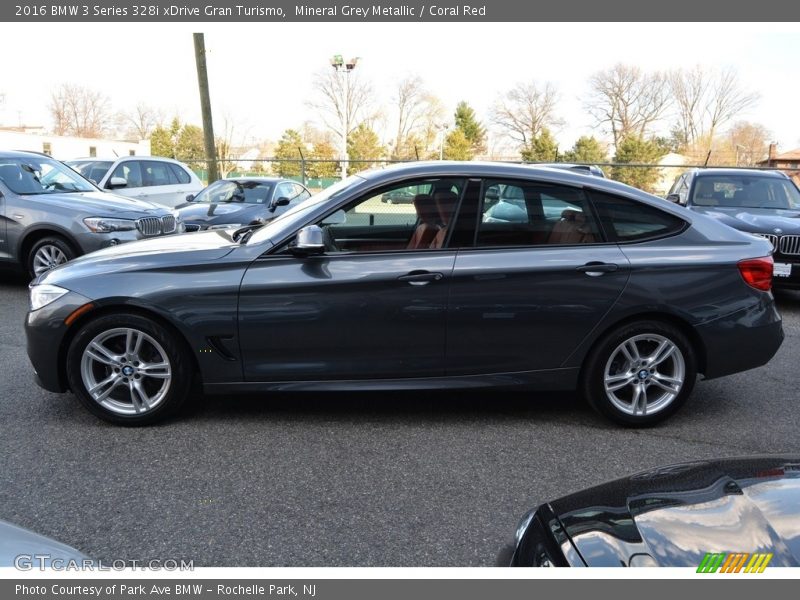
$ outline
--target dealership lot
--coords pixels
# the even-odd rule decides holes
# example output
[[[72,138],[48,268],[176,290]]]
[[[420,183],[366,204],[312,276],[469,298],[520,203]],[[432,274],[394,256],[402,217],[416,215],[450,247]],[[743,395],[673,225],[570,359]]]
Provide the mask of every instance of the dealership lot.
[[[718,380],[699,382],[687,406],[658,429],[633,431],[614,427],[566,394],[533,399],[521,393],[280,394],[266,399],[252,396],[206,398],[178,420],[145,429],[125,429],[101,422],[82,409],[74,398],[42,392],[33,382],[21,327],[27,304],[26,281],[7,272],[0,272],[0,477],[0,517],[79,548],[88,555],[106,560],[193,559],[198,566],[489,566],[524,511],[535,504],[605,480],[664,463],[753,453],[800,452],[796,359],[800,350],[800,293],[778,294],[787,341],[767,367]]]

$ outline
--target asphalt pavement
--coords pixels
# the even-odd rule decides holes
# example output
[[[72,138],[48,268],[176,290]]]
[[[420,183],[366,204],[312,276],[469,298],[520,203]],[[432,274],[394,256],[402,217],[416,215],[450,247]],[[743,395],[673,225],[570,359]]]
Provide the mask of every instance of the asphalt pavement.
[[[776,357],[766,367],[722,379],[698,383],[686,407],[659,428],[628,431],[609,424],[568,394],[496,393],[284,394],[264,396],[198,398],[181,418],[150,428],[129,429],[109,425],[91,416],[72,396],[43,392],[34,383],[26,354],[22,324],[27,306],[26,281],[5,271],[0,276],[0,518],[55,538],[102,560],[192,559],[197,566],[491,566],[499,549],[510,537],[519,517],[533,505],[592,485],[655,466],[682,461],[761,453],[800,453],[798,398],[800,342],[800,293],[778,295],[787,339]]]

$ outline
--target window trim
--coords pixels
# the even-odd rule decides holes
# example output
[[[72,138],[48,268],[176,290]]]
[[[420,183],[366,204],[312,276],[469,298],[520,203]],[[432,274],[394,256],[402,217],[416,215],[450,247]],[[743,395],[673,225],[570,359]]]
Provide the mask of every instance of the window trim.
[[[621,246],[648,242],[673,237],[681,234],[689,228],[691,223],[679,216],[659,208],[622,195],[595,188],[586,188],[590,202],[597,217],[598,224],[609,243]],[[615,232],[608,232],[603,222],[602,216],[594,198],[594,194],[603,194],[626,201],[641,204],[649,208],[667,215],[676,219],[682,222],[682,226],[677,230],[664,234],[657,234],[645,237],[641,237],[631,240],[618,240]]]

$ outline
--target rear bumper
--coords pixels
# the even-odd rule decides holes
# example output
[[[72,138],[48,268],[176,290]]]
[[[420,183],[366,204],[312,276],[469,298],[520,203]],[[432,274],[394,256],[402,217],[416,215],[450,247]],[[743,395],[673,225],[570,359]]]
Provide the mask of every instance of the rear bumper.
[[[778,312],[771,294],[764,294],[759,303],[697,327],[697,331],[704,343],[706,351],[706,361],[705,378],[710,379],[744,371],[762,366],[771,360],[782,344],[784,337],[781,318]]]

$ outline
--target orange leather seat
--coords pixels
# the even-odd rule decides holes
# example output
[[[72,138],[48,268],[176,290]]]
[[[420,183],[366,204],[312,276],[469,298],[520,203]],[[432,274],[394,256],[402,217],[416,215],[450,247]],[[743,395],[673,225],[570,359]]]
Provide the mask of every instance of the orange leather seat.
[[[427,194],[419,194],[414,197],[413,203],[418,217],[419,222],[412,236],[407,245],[407,249],[412,249],[429,248],[440,229],[438,225],[439,217],[439,213],[435,203],[433,197]]]
[[[585,214],[579,211],[568,209],[562,212],[561,220],[556,223],[550,233],[547,240],[547,244],[572,244],[593,243],[595,239],[590,227],[587,223]]]

